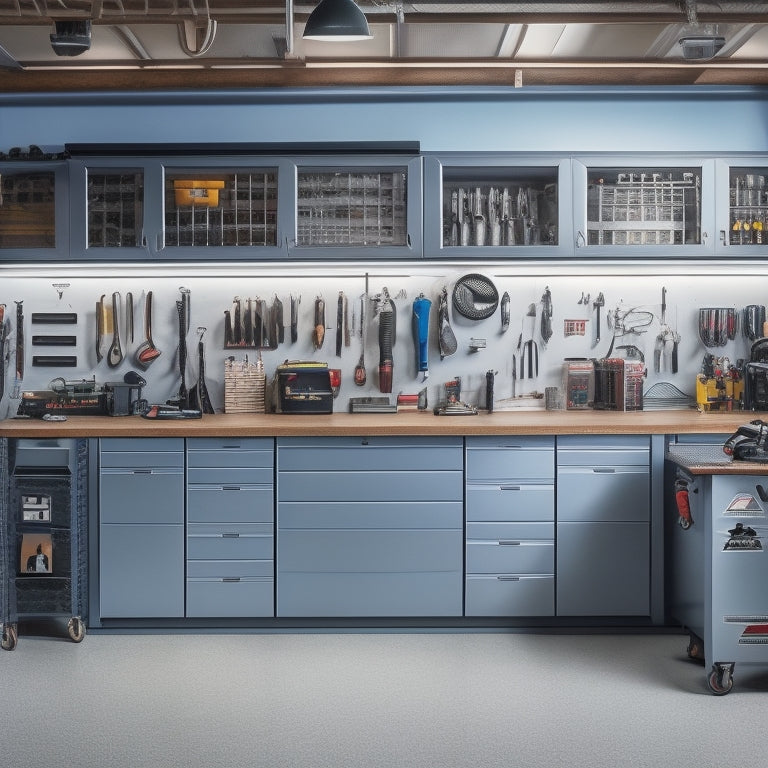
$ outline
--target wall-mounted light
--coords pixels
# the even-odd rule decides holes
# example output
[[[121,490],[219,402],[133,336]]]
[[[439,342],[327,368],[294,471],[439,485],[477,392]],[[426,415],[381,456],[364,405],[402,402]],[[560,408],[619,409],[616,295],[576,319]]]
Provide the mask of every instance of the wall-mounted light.
[[[62,21],[54,21],[55,32],[50,35],[51,46],[58,56],[78,56],[90,49],[91,41],[91,20],[64,20]]]
[[[303,38],[306,39],[331,42],[358,41],[372,38],[365,15],[353,0],[322,0],[310,15],[306,23]]]

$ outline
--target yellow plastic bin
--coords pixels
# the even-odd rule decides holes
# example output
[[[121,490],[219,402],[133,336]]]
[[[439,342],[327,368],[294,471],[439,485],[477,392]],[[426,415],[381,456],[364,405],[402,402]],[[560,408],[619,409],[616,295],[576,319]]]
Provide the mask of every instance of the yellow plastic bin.
[[[224,180],[174,180],[175,200],[177,206],[199,205],[213,207],[218,206],[219,202],[219,190],[224,188],[225,184]]]

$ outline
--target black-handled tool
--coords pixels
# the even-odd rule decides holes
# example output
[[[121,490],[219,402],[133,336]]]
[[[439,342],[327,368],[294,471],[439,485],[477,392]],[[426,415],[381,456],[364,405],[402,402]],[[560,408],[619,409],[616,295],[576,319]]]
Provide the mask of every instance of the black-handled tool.
[[[21,384],[24,376],[24,325],[23,300],[21,301],[16,301],[16,324],[15,371],[15,378],[14,387],[11,396],[14,400],[20,397]]]
[[[396,330],[396,319],[394,305],[389,295],[387,288],[384,288],[379,308],[379,345],[380,349],[379,372],[379,390],[383,393],[390,393],[392,389],[394,362],[393,352]]]
[[[595,345],[600,342],[601,334],[601,327],[600,323],[601,315],[601,308],[605,303],[603,292],[600,292],[594,301],[593,306],[596,311],[596,324]]]

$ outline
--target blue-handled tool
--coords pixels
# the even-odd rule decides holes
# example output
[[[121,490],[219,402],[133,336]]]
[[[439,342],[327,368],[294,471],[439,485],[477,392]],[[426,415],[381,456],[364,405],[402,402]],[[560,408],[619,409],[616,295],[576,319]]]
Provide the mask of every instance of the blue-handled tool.
[[[429,318],[431,307],[431,301],[427,298],[422,293],[414,300],[412,310],[412,328],[417,357],[417,370],[424,373],[424,380],[426,380],[429,374],[428,351],[429,327]]]

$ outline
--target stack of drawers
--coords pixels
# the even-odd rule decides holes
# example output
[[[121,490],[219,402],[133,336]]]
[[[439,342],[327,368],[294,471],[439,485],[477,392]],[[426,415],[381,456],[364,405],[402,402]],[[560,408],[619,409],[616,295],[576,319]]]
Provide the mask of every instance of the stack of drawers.
[[[273,493],[274,441],[269,438],[193,438],[187,440],[187,551],[186,616],[191,617],[257,617],[274,615],[274,584]]]
[[[554,586],[555,546],[554,438],[545,436],[515,437],[466,437],[466,571],[465,616],[554,616]]]

